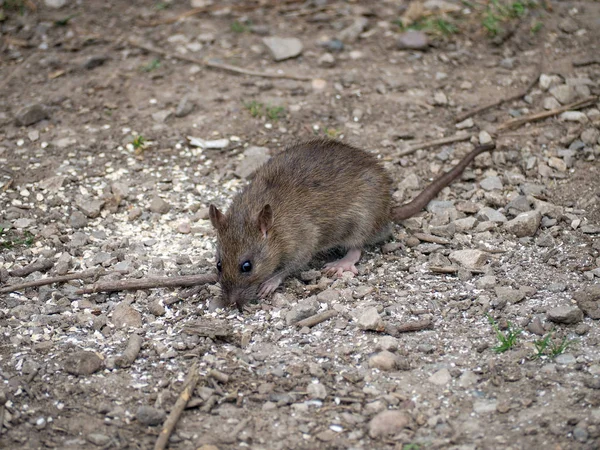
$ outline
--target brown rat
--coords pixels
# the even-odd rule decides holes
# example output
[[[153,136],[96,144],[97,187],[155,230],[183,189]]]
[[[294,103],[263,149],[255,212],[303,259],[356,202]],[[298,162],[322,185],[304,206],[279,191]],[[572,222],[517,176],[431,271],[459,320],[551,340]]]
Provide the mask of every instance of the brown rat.
[[[352,146],[334,140],[314,140],[296,144],[274,156],[256,171],[252,180],[234,199],[225,215],[212,204],[209,209],[210,220],[217,232],[217,267],[223,296],[212,308],[236,305],[241,310],[244,304],[251,300],[271,294],[287,276],[301,269],[317,254],[333,248],[342,248],[348,252],[342,259],[325,265],[326,272],[331,275],[349,271],[357,273],[355,263],[359,260],[363,246],[382,240],[389,235],[391,222],[403,220],[417,214],[446,186],[459,176],[478,154],[492,149],[493,145],[477,147],[451,170],[434,181],[410,203],[392,209],[391,189],[392,181],[375,156]]]

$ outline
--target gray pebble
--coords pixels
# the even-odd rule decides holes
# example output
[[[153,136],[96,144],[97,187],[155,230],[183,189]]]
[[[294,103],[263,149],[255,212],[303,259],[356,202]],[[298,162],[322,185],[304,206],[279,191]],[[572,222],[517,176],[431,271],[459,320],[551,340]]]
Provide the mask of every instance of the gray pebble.
[[[90,198],[79,198],[76,202],[79,209],[89,218],[95,218],[99,216],[102,208],[105,202],[102,200]]]
[[[189,99],[189,95],[185,95],[180,101],[175,111],[175,116],[179,118],[180,118],[184,117],[188,115],[193,111],[194,107],[194,103]]]
[[[286,315],[286,321],[287,325],[291,325],[299,321],[312,316],[318,312],[320,306],[316,296],[313,296],[306,299],[299,301]]]
[[[583,321],[583,313],[578,307],[572,306],[558,306],[560,307],[553,308],[547,311],[547,316],[548,320],[556,323],[573,324]]]
[[[166,414],[164,410],[155,408],[148,406],[144,405],[139,407],[136,413],[136,417],[137,421],[143,425],[150,426],[156,426],[162,424],[166,417]]]
[[[370,357],[368,363],[370,368],[374,368],[385,371],[390,371],[395,369],[398,365],[398,356],[388,351],[383,351]]]
[[[503,214],[496,210],[492,208],[488,207],[484,207],[479,210],[477,217],[478,219],[484,221],[488,221],[496,223],[500,223],[507,222],[507,218]]]
[[[564,84],[562,85],[554,86],[549,91],[551,95],[563,105],[571,103],[577,98],[577,93],[574,87]]]
[[[64,361],[63,366],[66,372],[73,375],[89,375],[99,370],[104,366],[104,362],[95,352],[89,351],[79,351],[68,356],[66,360]]]
[[[296,57],[302,53],[303,45],[299,39],[295,38],[285,38],[273,36],[271,37],[264,37],[263,42],[270,52],[275,61],[281,61],[287,59]]]
[[[491,176],[482,180],[480,183],[481,188],[487,191],[498,190],[502,190],[503,188],[503,184],[499,176]]]
[[[379,313],[375,307],[369,307],[360,313],[357,319],[358,324],[360,328],[364,330],[375,331],[383,331],[385,328],[383,321],[380,316]]]
[[[167,202],[161,198],[155,195],[152,199],[149,206],[150,211],[160,214],[164,214],[168,213],[171,208],[171,205]]]
[[[125,303],[119,303],[113,311],[111,321],[117,329],[124,328],[140,328],[142,325],[142,318],[141,314],[129,305]]]
[[[405,428],[409,427],[411,423],[410,417],[407,412],[396,410],[385,410],[374,416],[369,423],[369,436],[374,439],[383,437],[396,435],[402,431]]]
[[[69,219],[69,223],[72,228],[77,229],[87,226],[88,222],[88,221],[85,215],[81,212],[77,210],[76,210],[70,215]]]
[[[102,447],[103,447],[109,444],[111,440],[110,437],[100,433],[91,433],[86,436],[87,441],[97,446]]]
[[[514,234],[518,237],[533,236],[537,231],[541,222],[542,216],[539,211],[529,211],[520,214],[512,220],[505,223],[504,228],[509,232]]]
[[[91,70],[104,64],[109,58],[107,55],[95,55],[88,57],[83,64],[83,68],[88,69],[86,70]]]
[[[249,177],[256,169],[264,164],[270,157],[268,148],[264,147],[250,146],[244,152],[244,158],[240,162],[235,172],[235,175],[243,179]]]
[[[401,33],[396,42],[396,45],[399,50],[426,50],[429,46],[429,41],[427,35],[423,31],[415,30],[408,30],[408,31]]]
[[[29,126],[34,124],[49,117],[49,114],[47,109],[44,105],[40,104],[31,104],[21,108],[16,114],[15,119],[17,126]]]

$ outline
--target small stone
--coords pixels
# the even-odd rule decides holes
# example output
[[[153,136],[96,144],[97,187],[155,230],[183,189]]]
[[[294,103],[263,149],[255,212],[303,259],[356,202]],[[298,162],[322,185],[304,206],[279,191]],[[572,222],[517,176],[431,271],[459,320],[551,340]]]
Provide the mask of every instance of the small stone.
[[[573,297],[577,302],[577,304],[584,314],[592,319],[600,319],[600,284],[594,284],[574,293]]]
[[[507,302],[512,304],[516,304],[522,301],[525,297],[525,291],[513,289],[509,287],[496,287],[495,291],[498,298],[505,303]]]
[[[541,74],[540,76],[539,83],[540,87],[543,91],[547,91],[550,87],[558,85],[562,83],[562,79],[560,76],[556,75],[551,75]]]
[[[235,172],[235,175],[243,179],[248,178],[256,169],[264,164],[270,157],[268,148],[264,147],[250,146],[244,152],[244,158],[240,162]]]
[[[493,140],[491,136],[487,131],[483,130],[479,132],[479,143],[482,145],[488,144],[492,142]]]
[[[427,35],[423,31],[415,30],[408,30],[408,31],[401,33],[396,42],[396,45],[399,50],[418,50],[423,51],[428,49],[429,45],[429,41]]]
[[[86,436],[87,441],[97,446],[102,447],[106,446],[110,443],[111,439],[109,436],[99,433],[91,433]]]
[[[600,130],[599,130],[595,128],[587,128],[581,133],[580,137],[583,142],[587,145],[594,145],[598,143],[600,143]]]
[[[140,328],[142,325],[142,318],[141,314],[129,305],[125,303],[119,303],[113,311],[111,321],[116,328]]]
[[[562,31],[568,34],[572,34],[578,31],[580,27],[579,26],[577,22],[571,17],[567,16],[558,23],[558,28]]]
[[[567,170],[567,166],[564,160],[560,158],[555,157],[551,157],[548,161],[548,165],[553,168],[561,172],[565,172]]]
[[[322,303],[326,303],[330,305],[331,304],[336,302],[339,300],[340,294],[338,290],[332,289],[330,288],[317,294],[317,300]]]
[[[577,93],[574,87],[564,84],[552,87],[549,91],[551,95],[563,105],[571,103],[577,98]]]
[[[300,279],[305,282],[312,282],[316,280],[317,278],[321,276],[321,272],[313,269],[313,270],[304,271],[300,273]]]
[[[128,221],[133,221],[142,216],[143,212],[141,208],[137,207],[134,207],[130,209],[128,213]]]
[[[497,408],[497,400],[481,400],[476,400],[473,404],[473,411],[478,414],[487,414],[495,412]]]
[[[165,122],[171,117],[172,113],[170,110],[161,110],[152,114],[152,118],[155,122],[159,123],[163,123]]]
[[[286,322],[288,326],[293,324],[301,320],[305,319],[314,315],[318,312],[320,306],[315,295],[306,299],[299,301],[286,315]]]
[[[369,422],[369,436],[374,439],[395,435],[399,433],[410,425],[410,417],[405,411],[391,410],[387,410],[379,413]]]
[[[481,188],[487,191],[498,190],[502,190],[503,188],[503,184],[499,176],[491,176],[482,180],[480,183]]]
[[[463,372],[459,378],[458,381],[459,386],[465,388],[475,385],[479,380],[479,376],[473,372],[468,370],[464,372]]]
[[[347,42],[353,42],[357,40],[360,35],[364,30],[368,24],[368,19],[365,17],[359,16],[361,17],[356,17],[351,25],[340,31],[337,37],[340,41]]]
[[[484,276],[475,281],[475,284],[478,289],[486,289],[494,287],[497,283],[496,277],[492,275],[487,275],[489,276]]]
[[[455,127],[460,130],[461,129],[465,129],[470,128],[474,126],[474,122],[472,118],[468,118],[464,120],[463,121],[456,124]]]
[[[102,65],[109,59],[108,55],[95,55],[88,57],[83,64],[83,68],[87,70],[91,70],[98,67]]]
[[[481,268],[489,259],[489,254],[483,251],[471,249],[467,249],[465,250],[460,250],[454,251],[449,255],[449,259],[463,267],[475,269],[476,268]]]
[[[189,98],[189,95],[185,95],[180,101],[175,111],[175,116],[179,118],[185,117],[186,116],[190,114],[193,110],[195,105],[194,104]]]
[[[78,208],[89,218],[95,218],[99,216],[102,208],[104,205],[104,201],[99,199],[89,198],[78,198],[76,202]]]
[[[159,425],[163,423],[166,417],[166,413],[164,410],[151,407],[149,406],[143,405],[138,408],[136,413],[136,417],[137,421],[143,425],[148,426],[155,426]]]
[[[589,436],[589,434],[586,429],[584,423],[576,426],[573,430],[573,437],[578,441],[584,443],[588,440]]]
[[[84,214],[77,210],[76,211],[75,209],[69,218],[69,224],[70,224],[72,228],[77,229],[87,226],[88,222],[87,218]]]
[[[73,375],[90,375],[101,369],[105,365],[103,360],[97,353],[90,351],[79,351],[68,356],[66,360],[64,361],[63,366],[66,372]]]
[[[171,205],[167,202],[158,196],[156,194],[152,199],[149,206],[150,211],[159,214],[164,214],[168,213],[171,208]]]
[[[307,387],[306,392],[307,390],[307,393],[310,398],[324,400],[327,396],[327,391],[326,387],[322,384],[320,383],[310,383]]]
[[[488,221],[496,223],[502,223],[507,222],[507,218],[503,214],[496,210],[489,207],[485,207],[480,209],[477,215],[477,219],[484,221]]]
[[[385,371],[390,371],[395,369],[399,365],[399,361],[398,356],[388,351],[383,351],[370,357],[368,363],[370,368],[374,368]]]
[[[435,105],[443,106],[448,104],[448,100],[446,94],[443,92],[439,91],[434,94],[434,96],[433,101]]]
[[[299,56],[302,52],[303,48],[302,42],[296,38],[285,38],[273,36],[274,37],[264,37],[262,40],[265,45],[271,53],[274,60],[276,61],[280,61]]]
[[[559,119],[565,121],[584,123],[588,123],[588,119],[585,113],[578,111],[565,111],[559,115]]]
[[[555,323],[574,324],[583,321],[583,313],[578,307],[572,306],[558,306],[560,307],[553,308],[547,311],[547,319]]]
[[[363,311],[360,315],[357,320],[359,327],[364,330],[371,331],[384,331],[385,327],[384,323],[375,307],[369,307]]]
[[[156,300],[152,302],[151,302],[148,307],[148,311],[155,316],[158,317],[164,316],[166,314],[166,310],[162,303],[161,304],[160,300]]]
[[[48,110],[44,105],[40,104],[30,104],[20,109],[16,114],[15,121],[18,126],[29,126],[34,124],[49,117]]]
[[[374,290],[373,286],[365,285],[361,285],[356,288],[353,293],[353,298],[358,299],[364,298],[366,296],[372,293]]]
[[[393,253],[400,249],[402,249],[402,243],[398,242],[391,242],[384,244],[381,248],[382,252],[385,253]]]
[[[322,67],[329,68],[331,68],[335,66],[336,62],[335,57],[330,53],[324,53],[318,60],[318,65]]]
[[[545,97],[543,101],[542,105],[544,109],[549,110],[553,110],[559,108],[560,108],[561,104],[553,97]]]
[[[541,213],[536,210],[522,213],[513,219],[504,224],[504,228],[509,232],[514,234],[518,237],[534,236],[540,225],[542,217]]]
[[[448,369],[444,368],[439,370],[429,377],[429,382],[430,382],[436,385],[440,385],[441,386],[446,385],[451,381],[452,377]]]
[[[383,336],[378,339],[376,345],[376,349],[392,352],[397,350],[399,345],[398,339],[392,336]]]

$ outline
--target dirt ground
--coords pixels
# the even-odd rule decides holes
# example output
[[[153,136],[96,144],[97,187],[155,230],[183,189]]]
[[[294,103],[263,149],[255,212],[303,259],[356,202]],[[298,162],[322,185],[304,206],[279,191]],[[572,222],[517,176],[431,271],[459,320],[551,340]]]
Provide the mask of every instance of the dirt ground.
[[[200,372],[199,382],[168,443],[171,449],[533,449],[600,449],[600,103],[600,2],[506,3],[512,12],[490,14],[493,2],[319,1],[76,2],[71,0],[0,1],[0,287],[72,273],[94,270],[95,277],[0,293],[0,448],[152,448],[193,366]],[[286,280],[272,297],[238,310],[209,312],[208,303],[220,294],[218,285],[205,285],[193,290],[168,288],[83,294],[78,289],[96,281],[213,273],[215,234],[207,217],[210,202],[225,209],[256,166],[295,140],[332,136],[378,154],[394,180],[394,201],[404,203],[473,147],[491,137],[496,139],[497,151],[482,156],[420,215],[395,226],[393,238],[364,252],[357,273],[330,280],[318,270],[332,255],[319,256],[306,271]],[[585,106],[505,130],[502,123],[593,97]],[[473,108],[517,94],[536,78],[526,95],[460,121],[456,118]],[[470,134],[464,141],[402,153],[412,145],[458,134]],[[280,43],[294,56],[277,62],[264,38],[298,38]],[[405,34],[396,21],[415,8],[419,31]],[[265,77],[210,68],[205,62],[291,77]],[[296,326],[298,320],[329,310],[333,317],[312,327]],[[122,357],[127,345],[142,345],[132,361]]]

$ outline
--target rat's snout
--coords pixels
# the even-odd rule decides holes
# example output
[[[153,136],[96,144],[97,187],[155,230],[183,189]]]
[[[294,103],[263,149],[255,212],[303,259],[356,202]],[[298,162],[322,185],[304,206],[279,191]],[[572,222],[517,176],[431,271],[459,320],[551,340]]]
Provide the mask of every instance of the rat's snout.
[[[235,305],[241,313],[243,310],[243,306],[247,303],[256,299],[257,297],[257,288],[253,286],[240,286],[224,284],[222,282],[222,292],[221,301],[224,306],[232,307]]]

